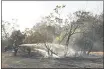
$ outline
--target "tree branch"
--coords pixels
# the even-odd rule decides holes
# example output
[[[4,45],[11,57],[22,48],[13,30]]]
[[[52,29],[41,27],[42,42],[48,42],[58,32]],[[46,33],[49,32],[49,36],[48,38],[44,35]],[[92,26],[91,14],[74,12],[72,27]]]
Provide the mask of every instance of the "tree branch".
[[[52,51],[46,44],[45,42],[45,46],[47,49],[49,51],[53,54],[58,55],[58,54]]]

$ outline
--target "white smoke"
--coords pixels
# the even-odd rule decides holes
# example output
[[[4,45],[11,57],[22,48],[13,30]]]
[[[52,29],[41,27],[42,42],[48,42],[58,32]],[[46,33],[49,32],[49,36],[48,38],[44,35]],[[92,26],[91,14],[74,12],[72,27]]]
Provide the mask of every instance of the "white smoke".
[[[46,43],[46,44],[53,52],[57,53],[57,55],[55,54],[51,55],[53,56],[51,57],[58,58],[64,57],[65,50],[65,46],[63,45],[50,43]],[[42,54],[45,58],[49,57],[47,50],[44,43],[41,43],[37,44],[23,44],[19,46],[25,46],[30,47],[35,50],[39,52],[40,54],[41,52],[41,56]],[[75,52],[72,48],[69,48],[68,53],[67,57],[68,56],[72,56],[76,53]]]
[[[56,53],[56,54],[52,54],[52,56],[51,57],[53,57],[53,58],[61,58],[64,57],[64,54],[65,54],[65,46],[60,44],[54,44],[54,43],[46,43],[47,46],[51,49],[53,52]],[[23,44],[19,46],[22,46],[22,47],[25,46],[25,47],[27,46],[27,47],[31,47],[32,48],[32,50],[34,50],[40,53],[44,58],[47,58],[50,57],[50,55],[48,55],[47,48],[46,48],[44,43],[39,43],[39,44]],[[82,51],[78,51],[73,49],[73,48],[70,47],[68,48],[67,57],[79,57],[79,56],[83,56],[83,57],[90,57],[91,55],[89,56],[84,54],[84,55]],[[58,54],[56,55],[56,54]]]

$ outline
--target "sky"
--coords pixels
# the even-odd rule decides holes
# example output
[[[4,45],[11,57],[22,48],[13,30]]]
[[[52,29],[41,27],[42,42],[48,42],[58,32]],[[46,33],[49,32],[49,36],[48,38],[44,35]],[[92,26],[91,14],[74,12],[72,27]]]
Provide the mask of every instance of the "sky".
[[[22,31],[24,31],[25,28],[31,28],[42,19],[40,18],[48,15],[49,15],[49,13],[53,12],[53,10],[56,6],[57,5],[66,5],[66,6],[63,10],[62,15],[64,18],[66,14],[67,15],[76,11],[80,10],[84,10],[89,11],[95,14],[101,14],[99,13],[103,12],[103,1],[2,1],[2,20],[4,20],[8,21],[12,23],[14,22],[18,25],[20,25],[16,28],[19,29]]]

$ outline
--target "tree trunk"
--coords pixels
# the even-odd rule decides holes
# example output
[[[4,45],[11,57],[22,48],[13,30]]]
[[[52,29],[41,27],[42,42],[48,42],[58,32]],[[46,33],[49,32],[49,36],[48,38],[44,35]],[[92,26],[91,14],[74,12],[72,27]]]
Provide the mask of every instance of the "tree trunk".
[[[69,41],[71,35],[69,33],[66,43],[65,52],[64,56],[66,57],[68,51],[68,47]]]

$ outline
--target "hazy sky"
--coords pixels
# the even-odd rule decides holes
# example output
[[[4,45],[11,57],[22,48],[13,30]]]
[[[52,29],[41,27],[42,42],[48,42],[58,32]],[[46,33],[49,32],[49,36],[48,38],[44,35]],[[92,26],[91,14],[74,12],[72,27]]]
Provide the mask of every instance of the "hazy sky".
[[[30,28],[40,20],[40,18],[47,15],[51,12],[52,12],[56,5],[66,5],[66,7],[64,9],[62,14],[65,14],[62,16],[66,15],[70,13],[72,13],[79,10],[85,10],[90,11],[96,14],[98,14],[102,12],[103,10],[103,1],[2,1],[2,20],[10,21],[11,23],[12,19],[17,19],[17,24],[20,26],[17,28],[22,30],[22,31],[26,28]]]

